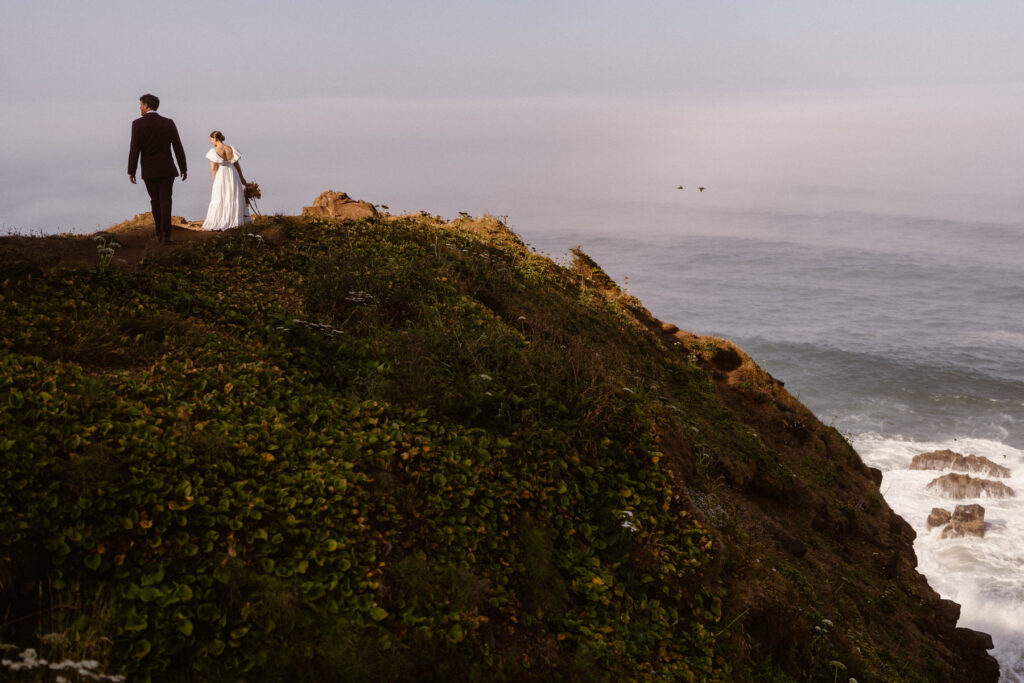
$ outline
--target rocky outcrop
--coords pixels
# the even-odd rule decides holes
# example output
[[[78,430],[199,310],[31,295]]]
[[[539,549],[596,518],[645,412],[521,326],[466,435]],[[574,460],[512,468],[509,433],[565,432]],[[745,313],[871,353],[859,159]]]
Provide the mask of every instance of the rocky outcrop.
[[[930,529],[948,524],[951,518],[951,514],[949,511],[942,508],[933,508],[927,519],[927,526]]]
[[[966,474],[951,473],[937,478],[927,485],[926,489],[944,497],[956,499],[977,498],[983,495],[994,498],[1008,498],[1016,496],[1013,489],[1000,482],[978,478],[973,478]]]
[[[980,680],[997,681],[1000,676],[1000,669],[998,661],[985,651],[994,649],[994,644],[989,634],[962,627],[957,627],[954,632],[954,644],[964,655],[968,670]]]
[[[969,505],[958,505],[952,514],[949,523],[942,531],[942,538],[966,536],[964,535],[984,536],[985,530],[985,510],[983,506],[976,504]]]
[[[870,476],[876,487],[880,487],[883,481],[883,473],[879,468],[869,467],[868,469]]]
[[[375,207],[369,202],[354,200],[345,193],[341,193],[330,190],[322,193],[317,197],[312,206],[304,207],[302,211],[302,216],[330,219],[348,219],[355,220],[376,217],[378,213]]]
[[[151,211],[137,214],[131,219],[119,223],[107,228],[106,233],[120,234],[135,231],[141,228],[154,228],[154,223]],[[197,229],[201,228],[202,221],[189,221],[180,216],[172,216],[171,220],[172,228],[178,228]]]
[[[910,466],[910,470],[950,470],[983,475],[993,477],[1005,478],[1010,476],[1009,468],[996,464],[986,457],[981,457],[971,454],[966,456],[947,449],[919,454],[913,458]]]

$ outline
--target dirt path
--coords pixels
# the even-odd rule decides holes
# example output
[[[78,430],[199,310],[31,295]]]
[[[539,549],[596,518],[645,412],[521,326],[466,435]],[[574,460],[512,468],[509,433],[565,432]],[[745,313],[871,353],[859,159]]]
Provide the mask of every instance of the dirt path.
[[[99,259],[97,236],[107,235],[119,244],[114,257],[115,261],[122,261],[130,267],[137,266],[140,261],[149,255],[178,248],[185,243],[210,239],[220,233],[202,231],[197,223],[191,223],[179,217],[173,217],[172,224],[172,244],[162,244],[156,238],[155,227],[150,213],[146,213],[102,231],[87,235],[17,236],[0,236],[0,252],[44,266],[66,265],[80,267],[87,267],[97,264]]]

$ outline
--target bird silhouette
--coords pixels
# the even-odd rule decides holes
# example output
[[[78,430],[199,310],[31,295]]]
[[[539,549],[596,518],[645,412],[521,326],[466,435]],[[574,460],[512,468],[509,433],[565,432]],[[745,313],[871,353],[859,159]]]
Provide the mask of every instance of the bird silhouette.
[[[680,185],[679,187],[678,185],[676,189],[681,190],[685,189],[684,188],[684,187]]]
[[[705,187],[702,186],[697,189],[701,192],[703,192],[705,189]]]

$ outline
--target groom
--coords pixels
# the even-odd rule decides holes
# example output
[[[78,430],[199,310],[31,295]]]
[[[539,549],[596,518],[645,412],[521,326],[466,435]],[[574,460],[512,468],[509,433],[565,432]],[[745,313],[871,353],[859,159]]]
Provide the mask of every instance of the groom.
[[[136,185],[136,171],[141,154],[142,176],[151,200],[152,213],[156,227],[157,238],[163,243],[171,243],[171,227],[172,185],[178,173],[171,156],[172,147],[184,182],[187,176],[187,166],[183,148],[174,121],[155,113],[159,106],[159,98],[151,94],[145,94],[140,99],[141,117],[133,121],[130,148],[128,171],[130,182]]]

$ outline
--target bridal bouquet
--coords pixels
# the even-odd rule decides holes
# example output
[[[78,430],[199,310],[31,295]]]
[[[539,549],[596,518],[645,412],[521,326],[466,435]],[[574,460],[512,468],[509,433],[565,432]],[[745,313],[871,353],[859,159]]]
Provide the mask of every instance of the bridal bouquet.
[[[255,200],[261,198],[261,191],[257,182],[247,182],[244,187],[244,197],[251,210],[255,215],[259,216],[260,214]]]

